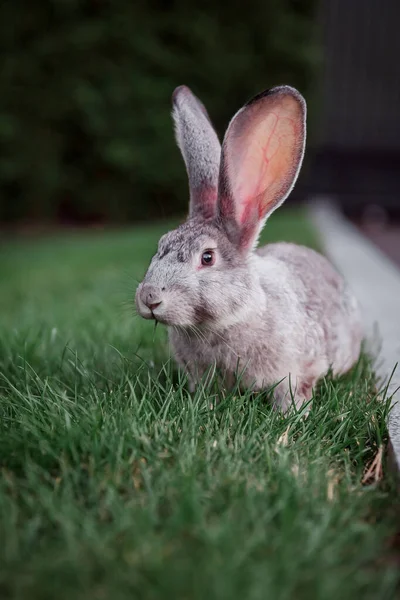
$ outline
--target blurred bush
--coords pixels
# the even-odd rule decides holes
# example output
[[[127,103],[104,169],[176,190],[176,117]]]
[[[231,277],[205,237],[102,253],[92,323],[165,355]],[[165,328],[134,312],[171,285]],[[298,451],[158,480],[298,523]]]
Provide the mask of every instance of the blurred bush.
[[[23,0],[1,2],[0,17],[2,62],[0,76],[0,221],[20,219],[103,220],[122,221],[164,216],[184,210],[187,202],[187,186],[185,170],[174,141],[170,113],[173,88],[182,83],[188,84],[207,106],[218,131],[222,134],[230,118],[249,96],[273,84],[290,83],[308,95],[319,56],[315,43],[315,0],[250,0],[244,1],[208,0],[198,3],[188,0],[40,0],[28,3]]]

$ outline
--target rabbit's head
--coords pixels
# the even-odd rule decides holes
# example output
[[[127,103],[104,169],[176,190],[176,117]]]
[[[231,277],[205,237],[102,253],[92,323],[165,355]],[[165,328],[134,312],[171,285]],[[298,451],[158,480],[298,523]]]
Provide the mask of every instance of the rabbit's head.
[[[175,90],[173,97],[173,114],[177,140],[187,168],[190,192],[189,217],[183,225],[163,236],[146,274],[136,293],[136,303],[139,314],[145,318],[154,318],[169,325],[192,326],[206,323],[211,327],[221,327],[241,320],[243,314],[263,302],[257,272],[252,263],[259,234],[267,218],[286,198],[296,181],[304,153],[306,104],[301,95],[294,89],[286,86],[274,88],[258,95],[239,110],[230,123],[221,147],[204,106],[184,85]]]

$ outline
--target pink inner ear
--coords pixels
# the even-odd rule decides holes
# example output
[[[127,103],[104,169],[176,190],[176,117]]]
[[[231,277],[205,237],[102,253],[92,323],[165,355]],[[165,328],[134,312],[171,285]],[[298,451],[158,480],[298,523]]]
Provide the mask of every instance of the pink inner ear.
[[[250,235],[250,222],[260,222],[283,200],[293,184],[302,155],[304,138],[302,107],[297,98],[290,95],[266,96],[240,111],[232,122],[225,141],[225,154],[224,159],[237,222],[241,226],[246,225]]]

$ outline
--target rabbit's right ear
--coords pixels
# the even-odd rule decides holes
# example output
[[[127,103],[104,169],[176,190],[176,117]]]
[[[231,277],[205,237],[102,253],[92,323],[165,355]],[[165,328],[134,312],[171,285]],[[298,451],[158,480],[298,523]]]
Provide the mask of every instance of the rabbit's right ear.
[[[176,140],[183,156],[189,178],[190,194],[190,208],[189,213],[190,217],[201,216],[207,219],[215,216],[218,193],[218,185],[221,149],[220,143],[203,104],[193,94],[187,86],[180,86],[173,92],[173,117],[175,125]]]

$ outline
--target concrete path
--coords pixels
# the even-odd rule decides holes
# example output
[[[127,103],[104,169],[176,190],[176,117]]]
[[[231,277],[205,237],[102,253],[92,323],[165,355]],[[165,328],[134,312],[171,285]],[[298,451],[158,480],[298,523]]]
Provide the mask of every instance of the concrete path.
[[[379,350],[377,366],[379,376],[387,381],[398,362],[399,364],[392,378],[388,393],[394,393],[392,409],[389,420],[389,434],[395,462],[400,471],[400,391],[396,393],[396,389],[400,387],[400,269],[343,217],[333,204],[317,199],[311,203],[309,208],[312,220],[319,231],[327,255],[350,284],[362,307],[369,347],[375,353]]]
[[[359,225],[357,228],[361,230],[361,233],[366,235],[377,247],[400,268],[400,227],[398,223],[394,225],[374,226]]]

